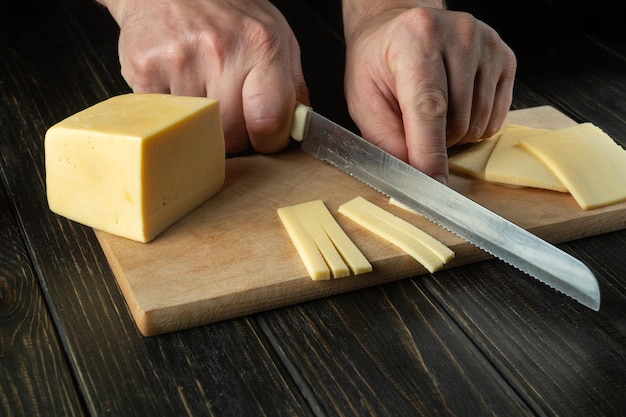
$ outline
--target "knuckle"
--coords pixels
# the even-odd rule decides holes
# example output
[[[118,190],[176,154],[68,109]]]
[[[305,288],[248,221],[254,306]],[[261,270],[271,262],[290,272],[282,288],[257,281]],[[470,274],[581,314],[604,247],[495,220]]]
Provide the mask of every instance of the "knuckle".
[[[415,95],[413,101],[413,107],[418,114],[424,118],[433,119],[444,119],[447,114],[448,103],[447,94],[439,88],[435,87],[427,87],[419,90]]]
[[[460,122],[450,123],[446,126],[446,130],[447,146],[449,147],[458,143],[465,135],[468,130],[469,122],[470,121],[466,121],[462,123]]]
[[[252,49],[263,56],[276,54],[280,49],[280,43],[281,39],[279,29],[274,24],[255,19],[250,19],[245,22],[245,33],[247,33],[248,41]]]
[[[410,24],[409,26],[414,28],[428,32],[434,31],[437,27],[435,23],[436,19],[435,10],[430,8],[420,7],[416,7],[410,9],[406,11],[402,14],[403,18]]]

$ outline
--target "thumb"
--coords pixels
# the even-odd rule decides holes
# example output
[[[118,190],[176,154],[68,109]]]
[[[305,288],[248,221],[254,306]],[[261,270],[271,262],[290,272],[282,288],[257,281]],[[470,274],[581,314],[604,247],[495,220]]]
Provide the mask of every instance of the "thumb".
[[[252,147],[259,153],[273,153],[281,150],[288,145],[290,138],[290,130],[296,98],[296,94],[290,74],[285,74],[273,67],[262,71],[255,66],[245,79],[242,92],[244,119]]]

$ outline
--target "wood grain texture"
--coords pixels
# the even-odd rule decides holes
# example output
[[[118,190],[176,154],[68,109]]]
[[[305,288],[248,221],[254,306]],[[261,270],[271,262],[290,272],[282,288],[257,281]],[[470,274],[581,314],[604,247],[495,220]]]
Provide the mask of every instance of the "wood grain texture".
[[[7,44],[1,43],[3,56],[13,58],[0,61],[2,95],[0,157],[2,175],[25,238],[25,244],[45,296],[76,385],[74,396],[78,396],[89,415],[140,416],[220,415],[310,415],[307,406],[255,323],[245,319],[147,341],[139,335],[106,260],[92,231],[53,215],[47,207],[44,184],[43,139],[46,129],[55,122],[95,102],[125,90],[116,55],[116,26],[99,4],[70,0],[61,5],[42,2],[41,7],[15,2],[2,11],[0,27],[4,31],[15,22]],[[47,369],[59,375],[41,372],[31,375],[23,368],[11,381],[36,387],[35,382],[39,379],[42,389],[67,382],[59,379],[66,377],[53,348],[46,347],[55,343],[54,333],[45,337],[39,333],[38,345],[28,347],[39,363],[57,364],[58,368]],[[40,408],[38,401],[46,401],[46,393],[32,391],[18,393],[30,415],[65,415]],[[41,299],[30,293],[18,299],[28,303],[23,307],[43,315]],[[13,334],[20,343],[31,344],[25,329]],[[272,386],[272,395],[267,395],[267,386]],[[30,31],[18,30],[23,23]],[[74,406],[76,415],[82,409]],[[73,410],[67,405],[68,415]]]
[[[338,213],[338,207],[358,195],[405,219],[435,237],[454,251],[457,257],[446,267],[454,267],[488,258],[471,244],[443,230],[421,217],[390,205],[386,197],[344,173],[296,149],[272,156],[256,155],[227,159],[226,182],[220,192],[147,245],[99,231],[96,234],[111,265],[140,330],[145,335],[154,335],[218,321],[426,273],[426,269],[403,252]],[[569,194],[530,189],[513,189],[453,175],[450,180],[451,187],[524,228],[553,243],[566,241],[626,228],[626,202],[596,210],[581,210]],[[323,201],[341,226],[373,265],[372,273],[327,281],[312,281],[277,216],[277,209],[318,199]],[[555,128],[568,126],[575,123],[550,106],[513,111],[506,122],[534,127]]]
[[[62,346],[59,342],[40,287],[31,264],[4,188],[0,185],[0,368],[0,415],[14,417],[44,415],[83,416],[84,412],[74,380]]]
[[[320,415],[352,416],[356,410],[369,416],[411,415],[492,415],[525,416],[532,414],[523,400],[499,376],[494,368],[440,308],[420,283],[420,279],[411,279],[359,291],[356,295],[341,295],[300,305],[286,310],[267,313],[260,318],[265,327],[280,341],[280,347],[292,372],[315,396],[322,411]],[[333,381],[330,385],[323,381]]]
[[[50,215],[45,202],[42,139],[47,126],[83,108],[128,89],[118,71],[116,25],[96,2],[77,0],[23,2],[8,0],[0,7],[0,174],[15,217],[26,251],[16,244],[19,259],[26,255],[39,282],[86,414],[93,416],[222,415],[372,415],[407,414],[472,416],[485,414],[510,415],[621,416],[626,405],[620,395],[626,386],[623,355],[626,344],[624,257],[626,231],[608,233],[562,245],[600,272],[603,305],[600,313],[592,313],[499,262],[493,260],[378,286],[167,335],[145,338],[137,332],[117,283],[92,231]],[[514,100],[516,109],[549,104],[577,121],[596,121],[624,145],[624,36],[589,31],[587,26],[547,31],[502,12],[495,23],[512,28],[519,65]],[[299,35],[315,108],[348,127],[340,70],[343,48],[337,1],[277,0]],[[15,385],[31,381],[54,387],[57,375],[22,368],[9,376]],[[579,60],[593,73],[593,83],[585,83],[586,70],[564,84],[556,78]],[[44,394],[35,392],[20,395],[20,406],[36,415]],[[22,275],[12,256],[0,250],[0,264],[7,265],[8,276]],[[55,343],[51,337],[32,350],[48,365],[58,359],[41,345]],[[16,344],[33,345],[30,332],[10,331]],[[491,11],[503,10],[499,2]],[[593,412],[594,397],[600,407]]]

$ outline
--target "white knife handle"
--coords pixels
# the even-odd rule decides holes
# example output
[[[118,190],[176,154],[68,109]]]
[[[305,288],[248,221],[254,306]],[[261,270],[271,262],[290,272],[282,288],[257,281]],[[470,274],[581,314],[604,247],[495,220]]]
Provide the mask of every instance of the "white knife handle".
[[[297,101],[291,128],[291,137],[300,143],[304,138],[306,132],[306,128],[308,124],[309,114],[311,108],[298,102]]]

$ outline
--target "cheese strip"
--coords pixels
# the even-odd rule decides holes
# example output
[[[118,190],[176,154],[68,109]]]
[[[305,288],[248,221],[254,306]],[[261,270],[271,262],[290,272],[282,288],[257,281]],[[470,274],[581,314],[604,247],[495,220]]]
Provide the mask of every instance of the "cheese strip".
[[[315,200],[308,202],[278,209],[278,213],[289,233],[312,279],[330,279],[330,275],[335,278],[348,276],[351,270],[355,275],[372,271],[372,266],[341,228],[321,200]],[[323,268],[319,262],[319,258],[325,262]],[[314,247],[309,243],[313,241]]]
[[[309,203],[291,208],[307,233],[312,237],[316,245],[329,268],[334,278],[338,278],[348,276],[350,272],[348,267],[337,250],[335,246],[320,222],[317,216],[316,211],[320,209],[317,204]],[[326,208],[321,201],[315,201],[314,203],[318,202],[322,205],[321,209],[327,211]]]
[[[339,212],[345,215],[369,230],[399,247],[423,265],[430,273],[441,269],[443,265],[454,257],[454,252],[429,235],[418,228],[368,201],[360,196],[340,206]]]
[[[540,188],[562,192],[567,192],[567,188],[560,181],[542,162],[518,146],[520,139],[527,136],[548,131],[544,129],[538,129],[516,125],[507,125],[503,129],[498,141],[491,154],[485,167],[484,177],[486,181],[515,186]]]
[[[311,279],[316,280],[326,280],[330,279],[330,271],[313,238],[306,230],[298,218],[295,212],[289,208],[279,208],[278,214],[293,243],[297,250]]]
[[[501,132],[500,132],[475,144],[469,145],[464,149],[455,154],[451,155],[448,159],[449,167],[451,171],[463,174],[484,180],[485,174],[485,169],[488,160],[499,139]]]
[[[366,273],[372,271],[372,266],[359,249],[341,228],[332,215],[325,206],[321,200],[311,201],[309,208],[311,208],[320,224],[353,273],[356,275]]]
[[[567,188],[579,205],[585,210],[605,206],[626,200],[626,151],[621,147],[609,136],[599,128],[590,123],[584,123],[572,127],[555,130],[550,132],[521,139],[519,145],[540,159],[560,180]]]
[[[106,232],[142,242],[147,242],[220,190],[225,179],[225,155],[222,128],[217,100],[197,97],[184,97],[165,94],[128,94],[114,97],[86,109],[52,126],[46,133],[45,142],[46,185],[49,206],[52,211],[75,221]]]

